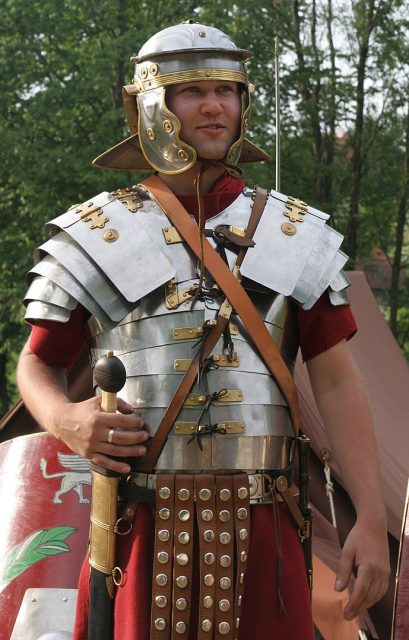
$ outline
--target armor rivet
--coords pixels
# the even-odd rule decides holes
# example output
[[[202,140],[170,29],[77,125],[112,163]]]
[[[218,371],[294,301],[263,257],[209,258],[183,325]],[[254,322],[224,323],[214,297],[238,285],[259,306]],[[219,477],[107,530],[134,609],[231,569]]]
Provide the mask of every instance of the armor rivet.
[[[178,491],[178,496],[181,501],[185,501],[189,499],[190,495],[190,491],[188,489],[184,488],[183,488]]]
[[[162,520],[166,520],[169,519],[170,515],[170,510],[167,508],[161,508],[159,512],[159,516]]]
[[[245,575],[243,571],[240,575],[239,580],[240,584],[243,584],[244,583],[244,579]]]
[[[238,596],[237,605],[240,607],[242,603],[242,595],[240,595]]]
[[[219,512],[219,518],[221,522],[227,522],[230,518],[230,512],[227,510],[223,510]]]
[[[211,565],[214,563],[215,559],[215,557],[213,553],[206,553],[203,558],[205,564],[207,565]]]
[[[187,602],[186,598],[178,598],[176,601],[175,605],[178,610],[180,611],[184,611],[187,607]]]
[[[200,31],[199,34],[199,36],[203,38],[206,37],[206,33],[204,31]]]
[[[201,626],[202,630],[206,632],[210,631],[212,628],[212,623],[210,620],[206,619],[202,622]]]
[[[184,150],[180,149],[178,151],[178,155],[180,159],[181,160],[185,162],[188,161],[188,155]]]
[[[159,563],[164,564],[166,564],[169,560],[169,555],[167,552],[161,551],[163,552],[159,552],[157,556]]]
[[[211,608],[213,605],[213,599],[210,595],[204,597],[203,604],[205,608]]]
[[[227,544],[230,542],[231,538],[230,534],[227,532],[222,532],[219,537],[221,544]]]
[[[156,577],[156,583],[160,586],[166,586],[168,579],[166,575],[167,574],[158,574]]]
[[[175,629],[178,634],[182,634],[186,632],[187,628],[186,624],[182,621],[176,622]]]
[[[172,123],[168,120],[165,120],[163,123],[163,127],[165,131],[165,132],[170,133],[173,131],[173,127]]]
[[[210,530],[206,530],[203,534],[204,540],[207,542],[211,542],[213,541],[215,536],[214,531]]]
[[[230,566],[231,564],[231,557],[227,555],[224,555],[220,557],[220,565],[225,568]]]
[[[119,238],[119,234],[117,230],[113,229],[108,229],[104,232],[103,236],[103,240],[106,242],[110,243],[114,242]]]
[[[161,541],[164,542],[168,541],[170,537],[170,531],[165,529],[166,530],[161,530],[158,532],[158,536]]]
[[[258,485],[257,480],[255,476],[250,476],[249,479],[250,495],[251,497],[255,495],[256,494],[258,489]]]
[[[185,576],[178,576],[176,580],[176,583],[179,588],[186,588],[188,584],[188,578]]]
[[[226,599],[222,599],[219,603],[219,607],[220,611],[226,612],[230,610],[230,601]]]
[[[248,494],[248,489],[245,487],[240,487],[237,492],[237,494],[240,499],[244,499],[247,498]]]
[[[241,562],[246,562],[247,558],[247,553],[244,551],[243,550],[240,554],[240,558]]]
[[[242,520],[246,519],[247,515],[247,509],[243,508],[239,508],[237,512],[237,515],[238,519]]]
[[[177,555],[176,559],[178,564],[182,566],[184,566],[188,564],[189,560],[189,556],[185,553],[181,553]]]
[[[281,225],[281,229],[284,234],[290,236],[294,236],[297,232],[296,226],[293,223],[289,222],[288,223],[284,223]]]
[[[180,521],[184,522],[188,521],[190,518],[190,511],[184,509],[179,512],[178,516]]]
[[[149,69],[150,74],[153,76],[155,76],[158,72],[158,66],[154,63],[152,63]]]
[[[155,603],[158,607],[163,608],[167,606],[167,599],[165,596],[161,595],[155,598]]]
[[[140,71],[140,76],[141,74],[142,79],[146,79],[148,74],[148,68],[146,67],[142,67]]]
[[[167,499],[170,497],[171,493],[170,488],[168,487],[161,487],[159,491],[159,496],[163,499]]]
[[[161,631],[165,629],[166,627],[166,622],[164,618],[157,618],[154,623],[155,629]]]
[[[155,133],[151,127],[150,127],[146,129],[147,136],[151,141],[155,140],[156,136]]]
[[[211,497],[211,492],[208,488],[204,488],[199,490],[199,496],[201,500],[206,501],[210,499]]]
[[[213,516],[213,512],[210,509],[206,509],[202,511],[201,516],[204,521],[208,521],[212,520]]]
[[[178,539],[181,544],[187,544],[190,540],[190,536],[188,532],[180,532],[178,535]]]
[[[221,635],[226,635],[229,633],[230,629],[230,625],[226,622],[221,622],[218,627],[219,631]]]
[[[222,501],[226,501],[229,500],[231,493],[229,489],[225,488],[220,491],[220,498]]]
[[[205,586],[212,586],[214,583],[214,576],[211,574],[206,574],[203,579]]]
[[[237,618],[236,621],[236,629],[239,629],[240,625],[240,618]]]
[[[240,540],[244,541],[248,539],[248,533],[247,529],[241,529],[239,533],[239,536]]]
[[[231,585],[231,581],[230,578],[226,577],[222,577],[219,582],[220,586],[223,590],[225,590],[229,589]]]

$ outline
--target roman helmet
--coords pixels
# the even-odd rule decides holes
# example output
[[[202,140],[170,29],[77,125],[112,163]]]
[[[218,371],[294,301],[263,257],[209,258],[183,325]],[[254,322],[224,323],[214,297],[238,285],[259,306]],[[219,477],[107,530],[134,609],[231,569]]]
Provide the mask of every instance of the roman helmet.
[[[223,160],[228,165],[234,166],[241,162],[268,160],[269,156],[245,138],[250,112],[250,90],[246,64],[249,57],[248,51],[237,48],[227,35],[219,29],[188,21],[165,29],[152,36],[143,46],[137,56],[130,58],[135,64],[133,83],[123,87],[123,99],[131,136],[99,156],[93,161],[96,166],[115,169],[136,170],[152,169],[167,174],[179,174],[193,166],[197,159],[196,150],[180,138],[180,121],[166,105],[166,87],[173,84],[206,80],[236,81],[242,86],[241,99],[241,124],[238,138],[234,141]]]

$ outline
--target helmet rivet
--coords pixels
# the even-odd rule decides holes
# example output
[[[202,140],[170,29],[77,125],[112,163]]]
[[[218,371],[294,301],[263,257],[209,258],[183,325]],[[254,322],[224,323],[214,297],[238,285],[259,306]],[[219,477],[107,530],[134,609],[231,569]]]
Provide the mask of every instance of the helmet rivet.
[[[186,152],[184,150],[180,149],[178,151],[178,155],[181,160],[185,162],[188,161],[188,156]]]
[[[140,73],[142,79],[146,79],[148,75],[148,71],[147,67],[142,67]]]
[[[199,32],[199,36],[203,38],[206,37],[206,33],[204,31],[200,31],[202,32]]]
[[[149,139],[153,141],[156,137],[154,132],[152,128],[150,127],[148,127],[146,132]]]
[[[108,229],[104,232],[103,236],[103,240],[106,242],[110,243],[114,242],[119,238],[119,234],[117,230],[113,229]]]
[[[158,72],[158,66],[154,63],[150,65],[149,71],[152,76],[156,76],[156,75]]]
[[[171,133],[173,131],[173,127],[172,123],[168,120],[165,120],[163,123],[163,128],[167,133]]]

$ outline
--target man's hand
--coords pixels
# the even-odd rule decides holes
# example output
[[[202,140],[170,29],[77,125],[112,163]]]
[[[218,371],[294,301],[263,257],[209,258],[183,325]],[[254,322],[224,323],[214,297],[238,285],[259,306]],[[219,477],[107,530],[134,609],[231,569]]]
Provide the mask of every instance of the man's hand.
[[[353,582],[351,593],[344,610],[344,616],[347,620],[351,620],[381,599],[386,592],[388,585],[388,580],[390,571],[387,538],[385,534],[385,524],[368,523],[364,525],[357,521],[345,541],[335,583],[335,590],[342,591],[347,587],[354,570],[356,578]]]
[[[54,433],[70,447],[75,452],[87,458],[96,465],[120,473],[126,473],[130,472],[130,466],[124,461],[114,459],[144,456],[147,450],[143,444],[148,439],[148,433],[144,428],[145,424],[143,420],[135,414],[132,406],[118,398],[118,413],[106,413],[101,411],[101,398],[98,396],[79,403],[65,403],[59,416]],[[108,438],[111,428],[113,432],[109,442]]]

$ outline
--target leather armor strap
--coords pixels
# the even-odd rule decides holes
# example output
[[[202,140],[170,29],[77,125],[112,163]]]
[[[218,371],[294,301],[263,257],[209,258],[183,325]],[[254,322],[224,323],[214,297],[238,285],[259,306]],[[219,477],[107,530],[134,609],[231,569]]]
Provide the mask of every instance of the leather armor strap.
[[[174,554],[172,612],[172,638],[187,638],[189,634],[189,626],[191,609],[192,587],[193,553],[194,525],[195,517],[194,488],[193,475],[182,475],[178,474],[175,478],[175,498],[174,545]]]
[[[234,553],[235,547],[234,528],[233,495],[232,476],[222,476],[215,476],[216,492],[217,551],[216,580],[216,600],[215,623],[214,639],[219,640],[223,638],[232,638],[234,607],[235,596],[234,591],[234,570],[235,560]]]
[[[198,629],[197,640],[205,640],[213,635],[215,608],[216,580],[215,572],[216,562],[216,530],[215,507],[214,477],[209,474],[195,475],[196,512],[199,540],[199,577],[200,581],[198,617]]]
[[[234,635],[232,636],[235,640],[238,637],[242,606],[242,602],[249,547],[250,529],[249,479],[247,474],[239,474],[233,476],[234,523],[236,547],[236,579],[234,609]]]
[[[210,244],[203,236],[203,250],[205,266],[227,298],[244,323],[261,356],[275,379],[287,401],[295,430],[297,433],[300,426],[300,415],[295,385],[292,377],[271,336],[243,287]],[[197,226],[175,195],[159,177],[151,176],[142,183],[149,191],[183,238],[199,259],[201,255],[200,239]]]

